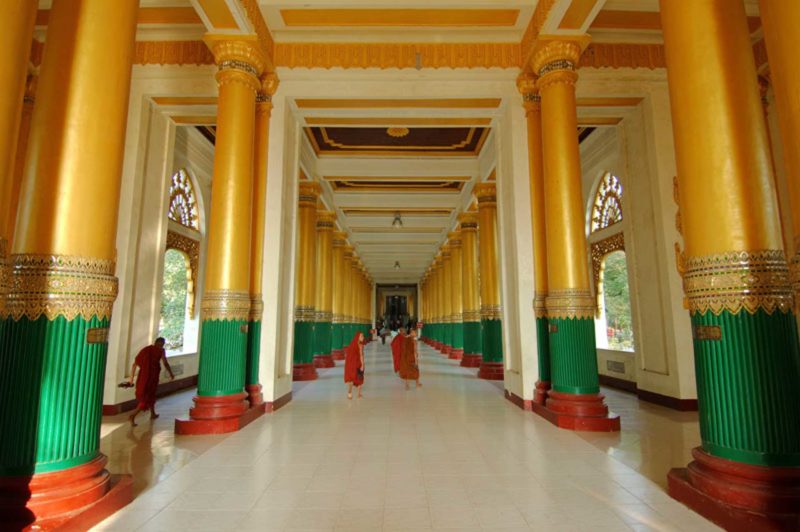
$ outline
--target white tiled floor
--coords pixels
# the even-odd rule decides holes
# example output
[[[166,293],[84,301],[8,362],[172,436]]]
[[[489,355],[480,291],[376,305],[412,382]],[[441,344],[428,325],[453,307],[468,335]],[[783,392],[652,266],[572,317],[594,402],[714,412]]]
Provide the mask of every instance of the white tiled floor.
[[[341,366],[321,372],[320,379],[299,389],[288,406],[226,437],[143,493],[130,505],[100,524],[95,530],[194,531],[341,530],[457,530],[658,531],[717,530],[711,524],[667,496],[662,488],[574,433],[561,430],[504,400],[498,384],[476,379],[474,370],[462,369],[421,343],[423,388],[405,391],[402,382],[391,373],[389,347],[374,343],[367,347],[368,361],[364,399],[347,401]]]

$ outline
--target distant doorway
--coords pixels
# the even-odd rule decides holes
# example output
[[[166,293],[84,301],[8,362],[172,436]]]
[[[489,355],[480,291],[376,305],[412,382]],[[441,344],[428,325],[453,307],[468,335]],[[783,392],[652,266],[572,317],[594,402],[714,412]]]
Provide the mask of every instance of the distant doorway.
[[[376,289],[376,311],[375,322],[380,330],[384,328],[395,330],[401,327],[415,326],[417,319],[417,285],[378,285]]]

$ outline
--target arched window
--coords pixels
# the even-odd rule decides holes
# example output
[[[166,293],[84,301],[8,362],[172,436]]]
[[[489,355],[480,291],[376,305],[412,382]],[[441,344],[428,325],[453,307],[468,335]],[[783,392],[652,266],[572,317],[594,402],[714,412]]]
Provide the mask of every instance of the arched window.
[[[590,223],[590,233],[604,229],[622,221],[622,186],[618,178],[610,172],[606,172],[599,183],[592,207]]]
[[[159,335],[164,337],[167,341],[165,348],[169,351],[182,351],[184,346],[184,332],[187,319],[190,319],[189,308],[189,289],[192,279],[189,258],[184,252],[174,249],[168,249],[165,254],[164,267],[164,273],[161,303],[161,317],[159,327]]]
[[[614,350],[627,351],[634,351],[630,298],[625,250],[618,250],[609,253],[603,258],[597,286],[598,299],[597,336],[597,347]]]
[[[170,194],[168,218],[186,227],[199,231],[198,210],[193,186],[190,178],[185,169],[180,169],[172,176],[170,188]]]

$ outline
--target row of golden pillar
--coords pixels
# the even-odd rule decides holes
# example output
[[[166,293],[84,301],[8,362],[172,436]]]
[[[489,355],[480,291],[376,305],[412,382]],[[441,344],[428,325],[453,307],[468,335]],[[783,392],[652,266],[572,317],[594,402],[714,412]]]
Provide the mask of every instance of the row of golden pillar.
[[[479,367],[478,377],[494,380],[503,380],[502,328],[497,245],[497,204],[495,183],[487,181],[476,185],[473,192],[477,200],[479,210],[461,213],[458,218],[459,225],[455,231],[448,233],[448,238],[421,281],[423,319],[425,323],[423,340],[452,359],[460,359],[462,367]]]
[[[298,244],[295,299],[294,362],[293,380],[312,380],[317,378],[316,368],[334,367],[335,361],[344,359],[344,347],[348,345],[356,332],[362,332],[367,338],[370,326],[372,281],[366,269],[356,254],[354,247],[347,242],[347,233],[334,230],[337,218],[335,212],[326,210],[320,203],[321,186],[316,181],[302,180],[299,185]]]

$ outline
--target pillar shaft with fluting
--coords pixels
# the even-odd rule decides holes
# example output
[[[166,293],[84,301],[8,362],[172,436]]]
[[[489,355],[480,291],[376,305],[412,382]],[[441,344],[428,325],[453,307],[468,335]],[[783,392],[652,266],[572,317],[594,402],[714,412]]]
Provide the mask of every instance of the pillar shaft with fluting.
[[[190,414],[194,420],[218,416],[218,412],[208,413],[204,397],[224,397],[241,412],[245,410],[244,395],[249,313],[251,308],[251,261],[255,127],[256,119],[256,96],[261,87],[259,77],[263,70],[264,60],[256,41],[248,39],[231,39],[226,36],[206,36],[206,42],[213,52],[218,68],[216,77],[219,88],[217,124],[213,179],[214,194],[209,220],[208,246],[205,287],[201,305],[201,332],[198,383],[198,399]]]
[[[332,320],[331,341],[330,350],[334,359],[342,359],[344,353],[342,349],[343,345],[343,327],[344,305],[345,290],[344,273],[345,264],[344,259],[344,254],[347,234],[345,232],[335,231],[332,238],[333,247],[332,272],[333,283],[332,290]]]
[[[482,359],[482,333],[478,274],[479,270],[478,229],[478,214],[474,212],[463,212],[459,217],[462,246],[462,291],[464,343],[464,352],[461,365],[465,367],[478,367]]]
[[[256,111],[254,131],[253,194],[250,275],[250,309],[248,323],[248,341],[246,359],[246,387],[251,405],[261,404],[262,398],[258,371],[259,367],[261,332],[264,305],[262,291],[263,263],[263,244],[265,232],[267,174],[268,162],[269,128],[272,106],[271,98],[277,87],[277,77],[273,74],[268,74],[260,80],[261,86],[256,96]]]
[[[577,134],[577,121],[575,91],[577,76],[575,69],[582,49],[578,41],[554,40],[543,43],[534,57],[534,69],[539,75],[538,85],[541,98],[541,120],[544,180],[547,254],[547,289],[546,304],[548,323],[552,387],[555,392],[577,395],[599,393],[599,385],[594,330],[594,314],[595,306],[590,287],[581,181],[580,155]]]
[[[330,349],[332,333],[333,297],[333,232],[336,219],[335,211],[318,211],[316,224],[317,240],[315,305],[316,317],[314,348],[314,364],[318,367],[334,367]]]
[[[502,379],[503,367],[503,355],[500,290],[498,270],[497,219],[497,204],[495,183],[483,182],[475,186],[474,193],[478,201],[479,233],[479,252],[482,337],[482,361],[479,376],[483,378]]]
[[[670,1],[661,3],[684,238],[683,277],[694,334],[694,347],[702,450],[718,458],[762,466],[800,466],[800,399],[797,333],[782,241],[766,128],[759,97],[745,10],[740,3],[712,0],[675,5]]]
[[[298,234],[295,303],[294,352],[294,380],[314,380],[317,374],[313,364],[316,311],[316,273],[317,233],[316,229],[317,219],[317,203],[322,188],[316,181],[300,181],[298,201]]]
[[[54,2],[49,14],[47,45],[43,60],[37,104],[33,114],[19,202],[19,215],[9,259],[11,268],[7,304],[0,312],[0,476],[4,487],[0,496],[0,507],[5,508],[4,522],[14,521],[13,509],[23,500],[40,522],[63,512],[75,511],[103,496],[108,486],[104,455],[99,452],[102,397],[110,318],[117,291],[115,268],[117,216],[138,6],[137,0],[85,0],[78,3]],[[0,66],[0,144],[0,186],[4,188],[16,156],[13,129],[18,127],[30,41],[31,8],[35,16],[36,2],[16,2],[4,2],[1,19],[5,59]],[[31,474],[64,472],[46,485],[31,481]],[[3,231],[10,230],[5,219],[6,197],[0,205]],[[89,493],[75,486],[84,482],[98,488]]]
[[[442,298],[442,306],[444,329],[444,337],[443,342],[445,345],[445,354],[449,354],[452,349],[453,332],[452,321],[452,294],[453,290],[452,275],[452,259],[449,245],[445,244],[442,248],[442,277],[443,283]]]
[[[451,343],[452,349],[449,355],[450,358],[460,360],[464,352],[463,296],[463,273],[462,269],[463,255],[461,231],[455,231],[448,234],[448,242],[450,250],[450,256],[451,266],[450,270],[451,292],[450,306],[451,316]]]
[[[545,203],[544,186],[544,172],[542,136],[541,98],[532,75],[523,75],[518,80],[517,84],[522,96],[526,117],[528,148],[530,200],[534,263],[534,297],[533,302],[537,341],[537,358],[539,377],[536,386],[535,401],[540,404],[545,404],[546,392],[550,387],[550,367],[549,336],[545,302],[548,288]]]

